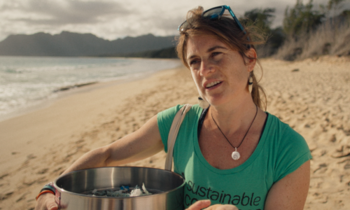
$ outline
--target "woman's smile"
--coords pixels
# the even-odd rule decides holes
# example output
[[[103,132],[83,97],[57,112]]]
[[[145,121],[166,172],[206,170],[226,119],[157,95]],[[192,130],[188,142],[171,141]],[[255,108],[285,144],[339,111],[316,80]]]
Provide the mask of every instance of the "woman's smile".
[[[205,89],[209,89],[207,90],[211,89],[210,90],[214,89],[222,84],[222,81],[213,81],[211,82],[205,82],[204,85]]]

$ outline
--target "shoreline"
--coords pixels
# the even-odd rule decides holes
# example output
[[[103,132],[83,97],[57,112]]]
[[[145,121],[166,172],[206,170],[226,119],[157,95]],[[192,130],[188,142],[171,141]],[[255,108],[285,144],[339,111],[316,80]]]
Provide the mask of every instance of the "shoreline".
[[[91,91],[95,89],[109,86],[114,85],[122,84],[142,79],[147,78],[159,72],[170,70],[167,68],[159,70],[140,73],[132,75],[123,76],[116,78],[106,80],[98,81],[94,81],[86,83],[76,84],[67,86],[63,86],[57,89],[52,91],[50,95],[45,98],[31,103],[24,107],[21,107],[11,112],[6,114],[0,115],[0,122],[2,122],[14,118],[36,111],[45,108],[49,106],[57,100],[70,95],[86,91]],[[157,59],[165,61],[169,60],[173,61],[176,59]],[[179,60],[179,65],[175,69],[181,68],[182,64]],[[131,58],[134,59],[145,59],[143,58]]]

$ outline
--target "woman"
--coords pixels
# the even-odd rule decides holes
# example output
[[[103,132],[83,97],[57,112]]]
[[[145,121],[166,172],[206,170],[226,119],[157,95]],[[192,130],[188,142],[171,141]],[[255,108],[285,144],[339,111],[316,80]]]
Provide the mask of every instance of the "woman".
[[[202,98],[211,105],[204,109],[195,104],[188,113],[182,124],[174,149],[174,171],[184,176],[186,180],[184,203],[185,208],[195,210],[204,208],[217,209],[303,209],[309,186],[310,152],[304,139],[287,125],[281,122],[274,116],[261,110],[259,87],[253,72],[257,59],[256,52],[251,39],[252,34],[241,26],[230,8],[226,6],[219,6],[203,12],[201,6],[197,9],[190,11],[186,21],[179,26],[180,36],[177,49],[179,57],[190,70],[195,83]],[[107,146],[93,150],[84,155],[64,172],[95,167],[114,166],[128,163],[142,159],[152,155],[163,149],[167,150],[167,139],[171,124],[176,113],[182,106],[177,106],[164,111],[153,117],[137,131]],[[52,193],[43,193],[38,199],[37,209],[48,209],[55,205]],[[230,13],[229,17],[222,16],[225,11]]]

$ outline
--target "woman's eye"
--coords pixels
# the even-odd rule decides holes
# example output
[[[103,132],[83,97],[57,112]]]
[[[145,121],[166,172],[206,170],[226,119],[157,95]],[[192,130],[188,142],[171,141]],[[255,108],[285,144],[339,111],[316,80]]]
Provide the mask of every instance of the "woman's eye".
[[[195,65],[199,63],[199,60],[195,59],[190,61],[190,65]]]
[[[212,57],[214,57],[223,53],[219,52],[213,52],[212,55]]]
[[[213,52],[211,55],[211,59],[216,62],[220,61],[222,58],[223,53],[221,52]]]

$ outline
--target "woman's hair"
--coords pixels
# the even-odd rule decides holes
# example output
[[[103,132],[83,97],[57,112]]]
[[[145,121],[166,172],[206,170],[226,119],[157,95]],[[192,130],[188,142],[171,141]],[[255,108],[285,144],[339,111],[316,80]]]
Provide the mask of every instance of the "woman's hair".
[[[186,67],[189,68],[186,58],[187,46],[187,42],[189,37],[197,35],[209,34],[214,36],[231,48],[233,50],[237,50],[243,58],[256,59],[259,66],[261,66],[257,58],[249,57],[245,54],[250,48],[255,49],[254,44],[259,44],[264,43],[264,39],[263,35],[257,32],[254,32],[255,27],[250,27],[253,29],[244,28],[246,33],[243,32],[238,26],[233,19],[225,16],[222,17],[218,20],[211,20],[207,18],[202,18],[203,8],[199,6],[197,9],[190,10],[187,15],[186,19],[187,23],[186,28],[180,31],[180,35],[178,39],[178,43],[176,48],[178,56]],[[259,108],[263,108],[260,93],[261,92],[264,97],[265,103],[264,109],[266,109],[266,97],[264,92],[262,88],[258,83],[258,82],[252,70],[251,75],[253,79],[253,86],[251,94],[254,102]]]

